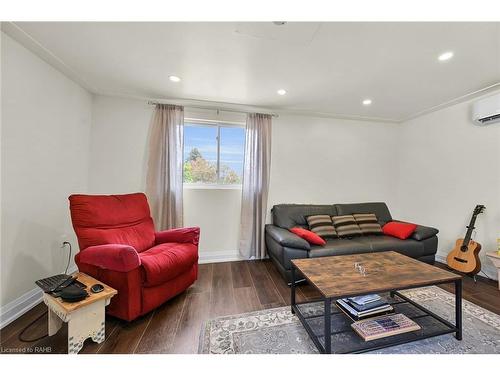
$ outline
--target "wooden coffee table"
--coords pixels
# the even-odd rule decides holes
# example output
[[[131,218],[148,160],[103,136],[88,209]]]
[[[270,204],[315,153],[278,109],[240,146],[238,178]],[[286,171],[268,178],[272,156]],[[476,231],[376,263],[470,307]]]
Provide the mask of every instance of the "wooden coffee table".
[[[48,307],[48,332],[49,336],[56,334],[61,327],[63,322],[68,322],[68,354],[77,354],[83,346],[85,339],[89,338],[98,343],[102,343],[105,339],[105,307],[109,304],[112,297],[117,294],[116,290],[95,279],[84,273],[76,273],[77,280],[85,284],[89,296],[83,300],[78,302],[64,302],[61,298],[57,298],[47,293],[42,294],[44,302]],[[95,284],[100,284],[104,286],[104,290],[98,293],[93,293],[89,288]]]
[[[360,353],[454,332],[457,340],[462,340],[462,277],[458,275],[421,262],[393,251],[384,252],[301,259],[292,260],[291,308],[303,325],[320,353]],[[417,331],[367,342],[365,342],[355,334],[351,336],[352,345],[346,345],[346,337],[342,338],[336,347],[332,347],[332,337],[349,334],[350,324],[347,317],[334,305],[336,299],[368,294],[389,292],[392,304],[397,312],[409,308],[418,312],[411,316],[423,329]],[[455,324],[451,323],[401,294],[397,291],[446,283],[455,283]],[[322,313],[308,315],[301,310],[312,302],[297,303],[295,298],[296,272],[303,275],[321,295]],[[343,329],[332,331],[332,321],[342,323]],[[355,267],[355,262],[365,268],[365,276]],[[318,318],[323,323],[318,326]]]

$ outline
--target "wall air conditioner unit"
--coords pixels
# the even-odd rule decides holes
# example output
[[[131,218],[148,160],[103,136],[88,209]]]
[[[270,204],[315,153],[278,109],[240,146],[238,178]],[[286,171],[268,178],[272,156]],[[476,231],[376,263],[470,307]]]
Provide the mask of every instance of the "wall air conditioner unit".
[[[500,122],[500,94],[496,94],[479,100],[473,103],[472,115],[472,119],[475,124],[480,125],[487,125]]]

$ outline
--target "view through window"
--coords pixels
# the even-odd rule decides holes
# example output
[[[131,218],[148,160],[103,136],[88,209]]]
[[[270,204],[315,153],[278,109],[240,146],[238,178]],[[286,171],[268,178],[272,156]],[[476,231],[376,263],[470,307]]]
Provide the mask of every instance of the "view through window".
[[[183,180],[185,184],[240,185],[242,181],[244,157],[245,137],[245,131],[244,127],[232,125],[228,125],[212,123],[208,124],[201,124],[186,122],[184,128],[184,169]]]

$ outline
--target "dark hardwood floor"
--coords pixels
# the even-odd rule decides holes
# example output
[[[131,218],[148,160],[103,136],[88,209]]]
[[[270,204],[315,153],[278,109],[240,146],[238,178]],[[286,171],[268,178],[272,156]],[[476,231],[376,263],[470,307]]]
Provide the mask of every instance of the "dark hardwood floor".
[[[263,309],[289,305],[290,290],[273,265],[270,260],[206,264],[200,265],[198,281],[184,293],[169,301],[147,315],[129,323],[110,317],[106,318],[106,342],[97,344],[88,339],[80,353],[197,353],[198,339],[202,323],[207,320],[218,316],[248,312]],[[66,353],[67,329],[66,325],[54,336],[45,338],[33,343],[25,343],[18,340],[18,333],[32,321],[46,312],[46,306],[41,303],[0,331],[0,352],[24,351],[31,352],[41,348],[50,348],[50,353]],[[464,278],[462,297],[500,315],[500,293],[496,282],[481,277],[476,284],[471,278]],[[25,332],[24,338],[35,338],[47,333],[47,317],[45,315]],[[303,283],[297,290],[297,301],[314,300],[319,296],[312,287]],[[453,285],[442,287],[452,292]],[[435,264],[440,267],[447,268],[443,265]]]

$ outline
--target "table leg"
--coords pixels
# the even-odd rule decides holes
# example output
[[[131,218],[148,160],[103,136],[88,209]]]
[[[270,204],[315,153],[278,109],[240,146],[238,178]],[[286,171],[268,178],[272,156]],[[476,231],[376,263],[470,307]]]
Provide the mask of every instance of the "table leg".
[[[68,323],[68,354],[77,354],[81,349],[85,340],[89,338],[98,343],[102,343],[105,338],[105,301],[101,300],[77,310],[72,313]]]
[[[51,336],[55,335],[59,330],[61,327],[63,322],[59,316],[48,307],[48,335]]]
[[[327,354],[331,354],[331,299],[329,298],[325,298],[324,303],[324,335],[325,344],[324,346],[326,355]]]
[[[296,302],[296,294],[295,275],[295,270],[293,265],[292,263],[291,270],[291,311],[293,315],[294,313],[294,312],[293,308]]]
[[[462,279],[460,279],[455,281],[455,325],[457,329],[457,331],[455,336],[457,340],[462,340]]]

